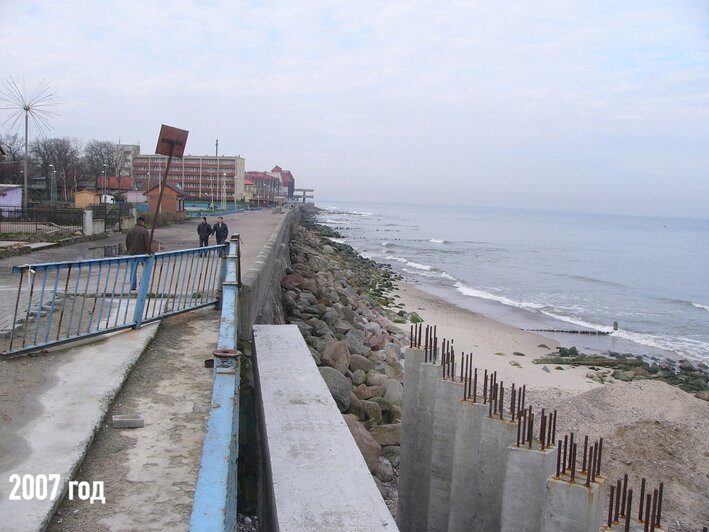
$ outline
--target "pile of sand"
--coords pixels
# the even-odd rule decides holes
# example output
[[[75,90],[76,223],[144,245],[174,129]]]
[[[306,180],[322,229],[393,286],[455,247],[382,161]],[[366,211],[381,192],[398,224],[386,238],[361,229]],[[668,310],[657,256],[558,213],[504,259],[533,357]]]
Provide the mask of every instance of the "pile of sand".
[[[641,478],[646,478],[648,487],[654,489],[664,482],[663,524],[677,530],[697,530],[709,523],[709,404],[679,389],[658,381],[647,381],[611,384],[565,399],[556,405],[546,396],[534,405],[558,409],[557,439],[566,432],[573,431],[577,441],[587,435],[591,439],[604,438],[602,466],[602,474],[614,483],[626,473],[637,497],[639,493]]]

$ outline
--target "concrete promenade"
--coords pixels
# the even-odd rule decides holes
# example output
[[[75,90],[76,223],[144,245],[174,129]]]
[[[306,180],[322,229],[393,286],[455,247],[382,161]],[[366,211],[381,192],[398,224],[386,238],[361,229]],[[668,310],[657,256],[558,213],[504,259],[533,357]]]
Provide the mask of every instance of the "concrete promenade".
[[[53,350],[46,354],[5,360],[0,365],[0,530],[29,531],[46,529],[59,500],[9,500],[15,482],[10,482],[11,475],[60,475],[63,488],[74,477],[109,408],[144,351],[159,331],[157,323],[136,331],[131,330]],[[193,359],[187,368],[175,364],[174,372],[157,370],[152,376],[161,382],[147,382],[140,393],[147,393],[153,389],[168,397],[173,395],[180,400],[163,401],[163,418],[168,422],[183,410],[185,402],[202,400],[183,396],[180,387],[191,381],[198,383],[195,393],[202,393],[209,405],[211,374],[193,363],[209,357],[216,343],[218,326],[208,325],[220,318],[206,309],[199,312],[203,327],[191,327],[185,322],[172,336],[183,334],[184,340],[172,346],[173,353],[189,352]],[[19,277],[10,273],[13,265],[93,258],[100,257],[102,246],[112,246],[124,242],[124,235],[116,234],[104,240],[46,249],[26,255],[0,260],[0,316],[11,316]],[[239,232],[242,237],[242,271],[248,270],[284,215],[273,214],[270,209],[224,216],[231,233]],[[196,220],[156,230],[156,237],[167,251],[197,246]],[[146,430],[153,422],[153,428],[137,434],[151,434],[154,442],[163,441],[168,447],[179,427],[172,431],[150,416],[151,401],[144,401],[139,407],[146,420]],[[199,460],[203,422],[208,412],[195,407],[201,413],[192,420],[190,444],[196,451],[175,461]],[[105,510],[110,504],[115,514],[129,514],[133,509],[112,504],[107,481]],[[197,478],[180,478],[186,501]],[[99,526],[90,526],[92,530],[123,528],[110,519]],[[133,470],[146,470],[138,455],[131,457]],[[75,500],[88,515],[100,507]],[[142,529],[160,529],[172,525],[143,523]],[[134,504],[147,503],[137,492]],[[172,468],[173,463],[164,463],[159,469]],[[169,506],[157,511],[170,514]],[[195,472],[199,464],[188,464]],[[165,375],[174,375],[176,380],[172,382]],[[91,481],[102,481],[98,476]]]

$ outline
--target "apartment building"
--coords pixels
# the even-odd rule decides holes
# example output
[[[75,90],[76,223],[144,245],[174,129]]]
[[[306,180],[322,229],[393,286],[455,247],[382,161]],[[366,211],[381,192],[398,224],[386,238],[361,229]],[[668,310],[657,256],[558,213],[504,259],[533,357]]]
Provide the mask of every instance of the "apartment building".
[[[187,200],[198,200],[218,203],[224,199],[227,203],[244,200],[244,188],[245,160],[239,156],[200,156],[186,155],[181,158],[173,158],[168,176],[168,184],[179,187]],[[146,190],[157,184],[164,174],[167,161],[167,157],[160,155],[146,155],[133,152],[131,159],[131,174],[138,190]]]

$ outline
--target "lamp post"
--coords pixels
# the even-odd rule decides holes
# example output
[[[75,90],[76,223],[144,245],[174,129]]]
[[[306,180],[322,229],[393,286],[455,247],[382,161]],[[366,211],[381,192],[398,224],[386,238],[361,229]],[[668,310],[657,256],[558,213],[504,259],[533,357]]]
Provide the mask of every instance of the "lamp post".
[[[226,208],[226,172],[223,172],[222,189],[221,208],[223,212]]]
[[[106,181],[107,169],[107,165],[105,162],[103,165],[102,176],[103,174],[103,192],[105,195],[106,191]]]
[[[50,204],[53,204],[55,200],[54,186],[56,178],[56,170],[54,165],[50,163],[49,168],[51,169],[52,173],[52,174],[50,178],[49,188]]]

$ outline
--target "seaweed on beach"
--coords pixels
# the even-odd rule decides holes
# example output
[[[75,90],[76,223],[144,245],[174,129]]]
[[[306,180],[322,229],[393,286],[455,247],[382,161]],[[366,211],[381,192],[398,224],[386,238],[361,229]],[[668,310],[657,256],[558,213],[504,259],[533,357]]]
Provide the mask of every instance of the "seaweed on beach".
[[[627,382],[646,379],[659,380],[690,393],[703,392],[709,390],[709,374],[705,365],[696,367],[688,361],[684,360],[677,362],[667,360],[659,362],[655,360],[649,361],[645,357],[613,352],[609,356],[597,355],[587,355],[579,352],[576,347],[567,348],[561,347],[557,353],[535,359],[534,364],[586,366],[590,369],[605,368],[611,369],[613,373],[597,373],[592,380],[605,383],[608,377]]]

